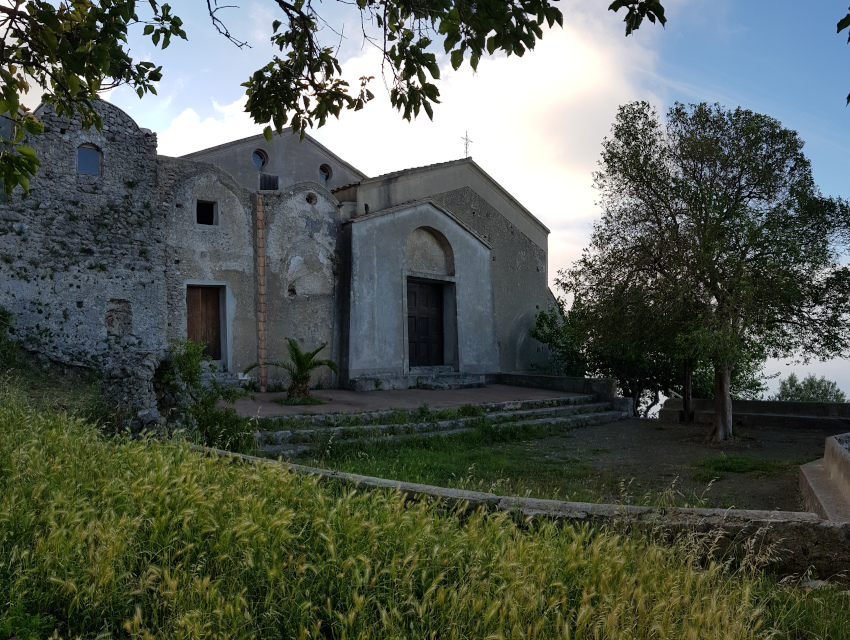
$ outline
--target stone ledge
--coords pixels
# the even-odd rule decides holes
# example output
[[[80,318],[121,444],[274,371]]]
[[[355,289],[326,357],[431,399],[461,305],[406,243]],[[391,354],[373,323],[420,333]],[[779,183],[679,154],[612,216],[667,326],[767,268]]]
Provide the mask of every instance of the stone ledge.
[[[850,570],[850,525],[824,520],[812,513],[769,511],[682,508],[659,508],[571,502],[500,496],[494,494],[460,490],[372,477],[297,465],[193,445],[192,449],[211,455],[239,460],[252,464],[283,464],[288,471],[317,476],[356,487],[387,489],[399,492],[412,499],[433,499],[468,510],[509,511],[528,517],[541,517],[567,523],[590,523],[599,525],[630,528],[635,526],[666,537],[690,532],[716,534],[716,551],[723,554],[740,554],[753,545],[768,552],[769,561],[767,569],[780,575],[800,575],[813,568],[819,578],[837,578],[846,581]]]
[[[824,519],[841,523],[850,523],[850,503],[837,491],[828,471],[824,465],[824,459],[820,459],[800,466],[800,489],[807,509]]]
[[[824,469],[828,474],[830,480],[837,491],[843,498],[845,503],[850,504],[850,452],[846,446],[850,439],[850,434],[843,434],[836,436],[828,437],[825,444]]]

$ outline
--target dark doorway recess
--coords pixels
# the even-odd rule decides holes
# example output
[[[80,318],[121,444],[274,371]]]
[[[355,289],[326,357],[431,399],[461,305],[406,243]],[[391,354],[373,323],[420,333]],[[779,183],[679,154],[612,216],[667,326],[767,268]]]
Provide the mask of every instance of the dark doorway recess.
[[[214,360],[221,360],[222,356],[221,339],[221,287],[203,286],[187,286],[187,338],[193,341],[206,343],[204,353]]]
[[[442,366],[444,361],[443,285],[437,282],[408,278],[407,283],[409,359],[409,367]]]

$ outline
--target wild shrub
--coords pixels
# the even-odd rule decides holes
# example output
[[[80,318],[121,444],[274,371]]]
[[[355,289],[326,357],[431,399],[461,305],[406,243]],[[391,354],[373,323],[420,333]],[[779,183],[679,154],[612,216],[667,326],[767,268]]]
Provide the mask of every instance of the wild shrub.
[[[189,439],[202,445],[246,454],[255,448],[254,425],[250,418],[238,416],[232,407],[221,407],[221,403],[231,404],[244,394],[245,390],[218,382],[214,375],[215,367],[209,364],[210,358],[204,354],[204,344],[188,340],[171,340],[165,372],[161,380],[173,397],[177,398],[178,405],[172,412],[172,417],[179,412],[184,412]]]

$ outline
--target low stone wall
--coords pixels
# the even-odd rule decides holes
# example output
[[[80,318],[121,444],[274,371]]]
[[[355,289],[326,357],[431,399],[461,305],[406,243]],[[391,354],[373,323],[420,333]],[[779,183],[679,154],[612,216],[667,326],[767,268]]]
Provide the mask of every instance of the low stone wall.
[[[796,402],[732,400],[733,421],[741,426],[764,427],[821,428],[850,429],[850,403]],[[714,414],[714,401],[709,399],[693,399],[694,422],[712,423]],[[659,413],[659,420],[679,422],[682,409],[682,400],[670,398],[664,403]]]
[[[666,538],[691,532],[717,535],[717,553],[741,555],[751,547],[767,556],[769,570],[780,575],[801,575],[812,567],[820,578],[835,578],[845,580],[850,569],[850,524],[840,524],[824,520],[812,513],[769,511],[673,508],[665,509],[619,505],[582,503],[514,497],[410,483],[272,461],[267,459],[200,447],[192,447],[210,455],[231,458],[253,464],[283,464],[291,472],[314,475],[355,487],[397,490],[412,499],[434,499],[453,507],[513,512],[523,517],[541,517],[574,524],[586,523],[630,529],[636,527]]]

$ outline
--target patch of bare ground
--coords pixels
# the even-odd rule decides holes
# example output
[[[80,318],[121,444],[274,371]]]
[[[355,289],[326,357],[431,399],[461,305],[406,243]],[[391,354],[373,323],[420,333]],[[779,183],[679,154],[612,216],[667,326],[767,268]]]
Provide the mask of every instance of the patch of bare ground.
[[[562,436],[553,436],[530,443],[540,456],[551,459],[583,457],[595,473],[597,489],[607,494],[607,501],[633,503],[646,502],[645,495],[657,496],[671,487],[687,502],[693,504],[693,497],[703,497],[706,506],[731,508],[799,511],[804,509],[798,485],[798,465],[822,457],[825,438],[836,434],[834,430],[808,429],[754,428],[738,429],[733,442],[718,444],[707,441],[708,425],[689,425],[636,419],[569,431]]]

